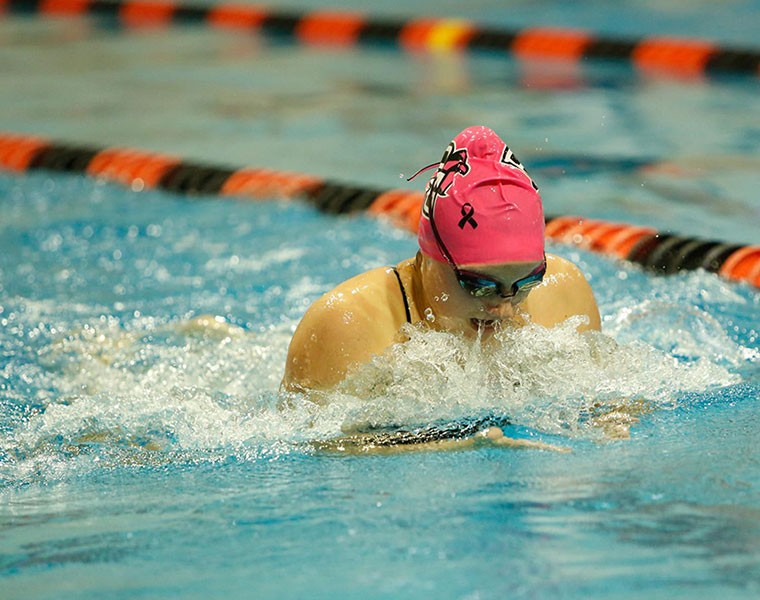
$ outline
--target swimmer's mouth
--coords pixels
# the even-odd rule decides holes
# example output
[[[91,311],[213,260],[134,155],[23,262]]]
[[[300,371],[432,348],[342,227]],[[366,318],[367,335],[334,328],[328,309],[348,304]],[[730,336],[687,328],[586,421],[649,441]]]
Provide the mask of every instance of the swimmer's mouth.
[[[500,325],[500,320],[488,320],[472,318],[470,320],[472,328],[477,331],[480,330],[484,332],[493,332],[499,323]]]

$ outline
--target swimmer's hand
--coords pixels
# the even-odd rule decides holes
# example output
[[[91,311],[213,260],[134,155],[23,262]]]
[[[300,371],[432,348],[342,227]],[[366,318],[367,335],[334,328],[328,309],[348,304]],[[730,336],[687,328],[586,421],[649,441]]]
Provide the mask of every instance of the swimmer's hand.
[[[492,427],[477,434],[476,437],[480,436],[488,440],[488,445],[508,447],[518,449],[527,449],[546,450],[561,453],[570,453],[571,449],[566,447],[549,444],[535,440],[519,439],[506,437],[501,429],[497,427]]]
[[[640,416],[654,412],[656,406],[644,399],[640,398],[630,401],[595,403],[589,410],[590,417],[589,422],[591,426],[601,431],[607,439],[617,440],[630,438],[630,428],[640,422]]]
[[[414,442],[406,437],[397,436],[398,440],[394,444],[394,434],[357,434],[329,440],[317,441],[312,443],[317,450],[323,452],[357,455],[372,454],[393,454],[413,452],[446,451],[469,450],[487,447],[505,447],[517,449],[528,449],[547,450],[562,453],[569,453],[571,449],[537,441],[521,439],[515,439],[504,436],[503,431],[497,427],[490,427],[469,438]]]

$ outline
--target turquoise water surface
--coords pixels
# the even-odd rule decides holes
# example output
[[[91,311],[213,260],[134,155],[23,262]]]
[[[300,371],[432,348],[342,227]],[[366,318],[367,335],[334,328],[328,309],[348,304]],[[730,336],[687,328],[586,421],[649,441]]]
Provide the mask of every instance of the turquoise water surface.
[[[368,268],[395,263],[415,253],[415,238],[380,220],[323,216],[304,204],[136,192],[76,176],[2,173],[0,182],[0,598],[569,598],[750,598],[760,593],[760,463],[756,440],[760,401],[760,293],[701,271],[660,278],[575,248],[553,245],[549,249],[580,264],[594,289],[603,319],[602,334],[582,336],[567,328],[505,332],[495,348],[482,348],[443,334],[414,331],[410,342],[380,357],[322,408],[295,396],[285,407],[278,389],[290,336],[307,306],[332,286]],[[197,29],[119,33],[76,22],[12,18],[0,22],[6,84],[0,92],[0,130],[28,132],[80,143],[135,146],[219,164],[268,166],[386,188],[408,185],[398,177],[436,160],[449,139],[468,124],[485,123],[504,135],[541,186],[547,213],[613,219],[739,243],[758,243],[760,138],[757,82],[741,78],[701,81],[644,77],[625,66],[590,64],[580,69],[555,64],[533,69],[498,57],[406,56],[387,50],[309,50],[279,42]],[[570,448],[567,454],[499,449],[358,456],[316,451],[312,443],[363,428],[409,429],[509,415],[507,434]],[[675,33],[710,34],[713,3],[632,4],[617,21],[597,2],[581,2],[571,11],[558,3],[543,3],[533,22],[589,26],[620,34],[671,28]],[[758,4],[743,1],[722,7],[713,22],[725,42],[749,43],[748,23]],[[508,25],[525,25],[533,9],[515,2],[513,12],[485,2],[476,16]],[[398,7],[398,14],[430,14],[433,7],[421,1],[413,13]],[[368,390],[379,376],[384,389]]]

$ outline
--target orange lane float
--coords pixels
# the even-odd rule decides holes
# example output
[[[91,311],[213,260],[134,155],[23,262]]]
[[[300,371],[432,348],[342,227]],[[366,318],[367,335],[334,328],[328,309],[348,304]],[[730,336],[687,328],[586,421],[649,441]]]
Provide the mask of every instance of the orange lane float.
[[[137,191],[154,188],[185,195],[242,196],[257,199],[300,198],[314,205],[318,210],[332,214],[366,213],[385,217],[412,233],[417,231],[423,199],[422,192],[409,190],[380,190],[321,179],[315,176],[252,167],[233,169],[190,162],[175,156],[127,148],[93,148],[53,142],[38,136],[0,132],[0,168],[19,173],[34,170],[43,170],[82,174],[114,181]],[[640,264],[644,268],[663,274],[700,268],[717,273],[726,279],[745,282],[760,288],[760,245],[745,246],[682,236],[658,231],[653,228],[574,216],[548,216],[546,227],[547,238]]]

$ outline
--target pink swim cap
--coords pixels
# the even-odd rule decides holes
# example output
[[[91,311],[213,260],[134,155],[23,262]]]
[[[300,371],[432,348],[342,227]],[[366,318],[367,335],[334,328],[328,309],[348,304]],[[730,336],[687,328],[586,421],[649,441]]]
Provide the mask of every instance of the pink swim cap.
[[[456,265],[503,263],[518,261],[539,261],[544,259],[544,235],[545,225],[541,199],[538,189],[516,157],[496,133],[487,127],[477,126],[464,130],[454,138],[447,148],[435,174],[427,184],[424,203],[418,231],[418,240],[421,252],[437,261],[448,262],[437,242],[430,218],[432,214],[439,237]]]

